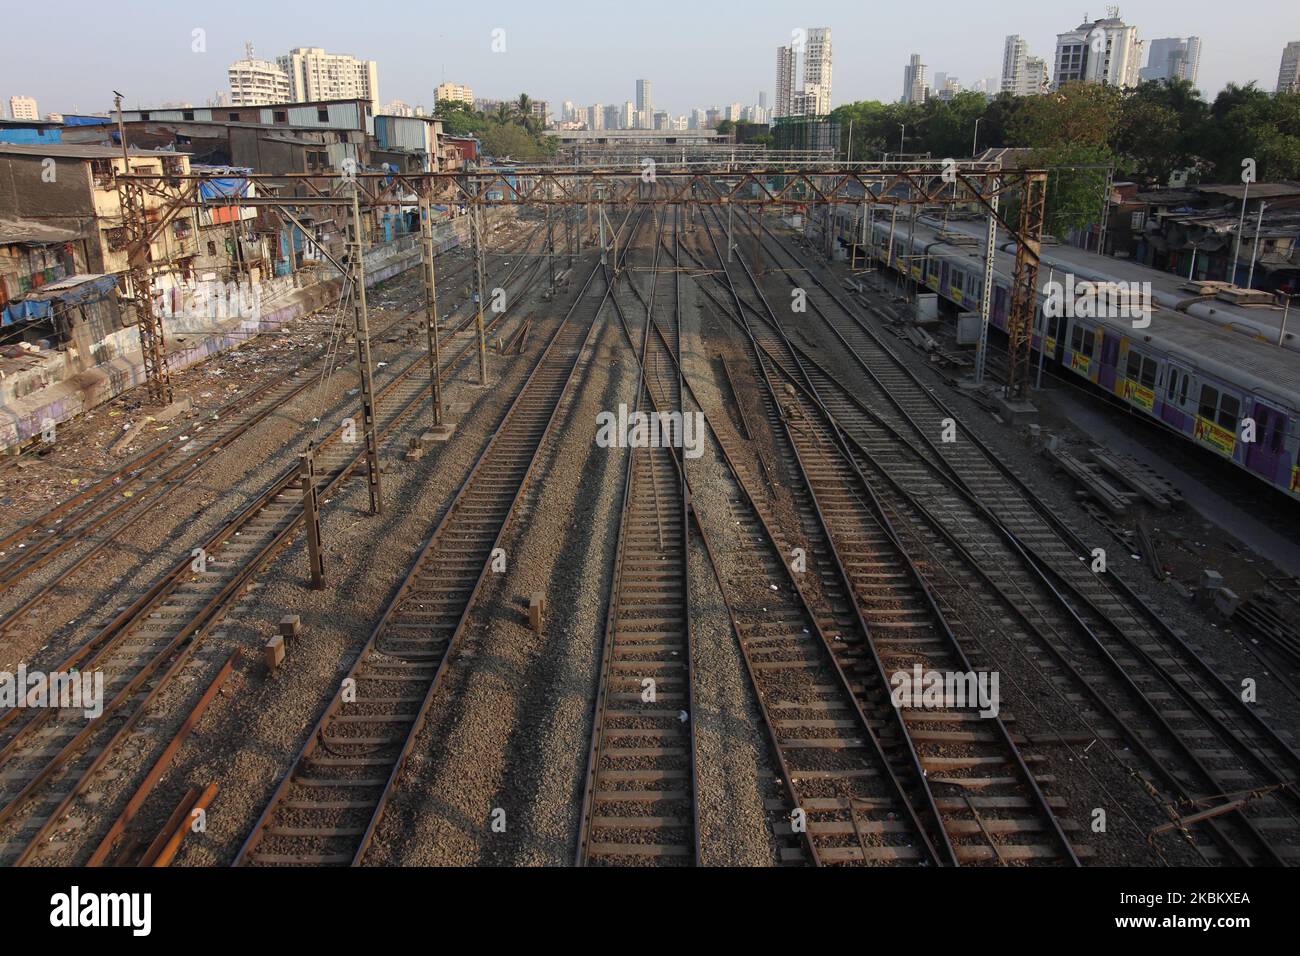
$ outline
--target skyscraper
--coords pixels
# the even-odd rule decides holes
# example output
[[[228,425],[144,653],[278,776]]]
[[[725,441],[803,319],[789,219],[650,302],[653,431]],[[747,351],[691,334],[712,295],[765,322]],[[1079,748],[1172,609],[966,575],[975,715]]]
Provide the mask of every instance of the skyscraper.
[[[1201,51],[1201,40],[1197,37],[1184,38],[1174,37],[1155,39],[1150,42],[1147,66],[1140,70],[1141,81],[1179,79],[1188,80],[1194,85],[1197,81]]]
[[[349,55],[330,54],[321,48],[294,48],[286,55],[277,58],[277,63],[289,78],[293,102],[339,99],[367,99],[377,106],[379,99],[377,62],[373,60],[361,60]]]
[[[922,104],[926,101],[928,89],[927,84],[927,66],[921,62],[919,54],[913,54],[910,58],[908,65],[904,66],[903,94],[900,102]]]
[[[1026,41],[1020,35],[1008,35],[1005,41],[1000,91],[1017,95],[1025,95],[1028,48]]]
[[[1126,87],[1137,86],[1144,45],[1137,37],[1136,27],[1127,25],[1117,15],[1081,24],[1073,30],[1058,35],[1056,51],[1054,87],[1059,88],[1067,82],[1081,82]]]
[[[1300,92],[1300,41],[1290,41],[1285,47],[1282,56],[1276,89],[1278,93],[1293,92]]]
[[[794,47],[790,46],[777,47],[776,90],[774,108],[774,116],[779,118],[793,114],[793,96],[795,88],[795,74],[796,56]]]
[[[808,106],[812,108],[805,113],[815,115],[825,115],[831,111],[832,57],[831,28],[810,28],[807,32],[806,48],[803,52],[804,57],[803,74],[803,89],[808,98]]]
[[[645,111],[653,113],[651,82],[647,79],[638,79],[636,82],[636,109],[638,112]]]
[[[776,93],[772,114],[774,118],[793,115],[823,115],[830,112],[832,83],[832,55],[831,32],[829,28],[807,28],[804,43],[779,47],[777,52]],[[802,55],[802,84],[796,87],[796,82],[800,75],[798,59]]]

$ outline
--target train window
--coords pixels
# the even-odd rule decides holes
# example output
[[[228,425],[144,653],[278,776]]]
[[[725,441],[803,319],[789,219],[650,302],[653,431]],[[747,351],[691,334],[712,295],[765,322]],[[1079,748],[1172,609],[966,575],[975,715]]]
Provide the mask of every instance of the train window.
[[[1202,418],[1218,423],[1221,427],[1235,431],[1240,411],[1240,401],[1234,396],[1222,393],[1217,389],[1207,384],[1202,384],[1198,413]]]
[[[1218,416],[1218,423],[1221,427],[1235,431],[1238,423],[1240,408],[1240,401],[1232,395],[1223,394],[1221,398]]]
[[[1094,330],[1084,328],[1081,324],[1075,324],[1072,329],[1071,336],[1071,350],[1088,356],[1092,356],[1095,338]]]
[[[1213,421],[1216,415],[1219,398],[1218,390],[1206,384],[1202,386],[1198,412],[1201,417]]]
[[[1127,377],[1147,388],[1153,388],[1156,382],[1158,366],[1155,360],[1134,350],[1130,349],[1127,364]],[[1173,394],[1172,379],[1171,377],[1170,398]]]

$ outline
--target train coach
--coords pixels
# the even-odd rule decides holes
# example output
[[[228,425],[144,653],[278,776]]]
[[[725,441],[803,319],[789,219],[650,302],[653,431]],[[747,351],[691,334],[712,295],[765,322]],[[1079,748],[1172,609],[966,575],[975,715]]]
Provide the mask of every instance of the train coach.
[[[1293,498],[1300,500],[1300,360],[1292,335],[1283,335],[1272,315],[1178,293],[1180,277],[1069,247],[1044,248],[1033,347],[1060,372],[1104,393],[1211,454],[1219,456]],[[945,299],[957,311],[980,311],[983,293],[984,261],[980,223],[937,223],[924,216],[911,224],[901,209],[896,222],[885,212],[866,228],[854,208],[838,207],[835,214],[838,237],[844,244],[867,234],[870,257]],[[1080,282],[1147,283],[1156,289],[1147,320],[1076,314],[1074,309],[1045,309],[1052,284],[1076,276]],[[990,301],[990,325],[1006,332],[1015,244],[1003,243],[995,255],[994,284]]]

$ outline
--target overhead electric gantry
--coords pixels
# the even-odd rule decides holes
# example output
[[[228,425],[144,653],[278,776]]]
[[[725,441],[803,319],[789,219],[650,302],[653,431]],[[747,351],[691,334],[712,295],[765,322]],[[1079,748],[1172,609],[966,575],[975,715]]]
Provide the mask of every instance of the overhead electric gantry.
[[[1004,169],[996,162],[944,160],[904,160],[888,162],[756,161],[669,163],[648,157],[630,165],[502,165],[441,172],[345,171],[338,173],[245,174],[236,178],[255,184],[257,194],[229,199],[234,206],[269,207],[285,222],[310,234],[299,218],[304,211],[326,206],[352,212],[352,233],[347,264],[320,250],[350,281],[357,282],[362,239],[361,210],[419,206],[427,290],[430,357],[434,360],[437,347],[431,204],[457,204],[470,213],[476,256],[482,259],[481,210],[491,207],[585,207],[589,229],[594,208],[602,225],[605,207],[627,205],[735,206],[802,210],[824,207],[829,233],[836,205],[897,207],[976,206],[988,215],[980,333],[975,362],[975,381],[983,379],[991,299],[993,264],[999,226],[1016,242],[1015,271],[1009,304],[1007,398],[1022,398],[1028,386],[1047,184],[1046,170]],[[127,226],[132,240],[128,254],[138,298],[151,301],[149,245],[184,207],[201,202],[199,185],[207,180],[233,178],[228,173],[118,174],[118,187],[126,193],[154,195],[162,204],[145,223],[142,201],[124,205],[124,217],[141,219]],[[145,365],[151,399],[161,401],[168,393],[160,314],[147,303],[138,310],[142,344],[148,348]],[[1015,225],[1004,215],[1002,198],[1018,197]],[[359,353],[367,318],[357,315]],[[435,374],[432,389],[436,420],[440,412]],[[364,314],[364,297],[354,296],[359,311]]]

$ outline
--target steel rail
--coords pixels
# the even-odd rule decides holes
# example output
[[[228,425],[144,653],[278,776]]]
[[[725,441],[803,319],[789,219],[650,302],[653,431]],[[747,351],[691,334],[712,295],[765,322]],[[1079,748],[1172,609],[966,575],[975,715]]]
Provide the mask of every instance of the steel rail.
[[[600,270],[597,263],[434,530],[430,533],[398,590],[286,772],[238,852],[233,864],[360,864],[370,846],[411,751],[454,656],[492,559],[526,487],[547,435],[590,342],[609,291],[608,284],[586,330],[572,328],[570,323]],[[346,845],[324,853],[260,853],[259,848],[268,839],[283,841],[345,841]],[[348,686],[359,695],[362,682],[401,684],[397,697],[349,700]],[[506,458],[508,482],[498,495],[478,487],[480,478],[503,466],[496,458]],[[386,776],[321,778],[304,775],[312,765],[374,774],[388,768]],[[561,340],[578,336],[571,362],[550,370],[548,363]],[[365,796],[342,800],[305,797],[290,799],[295,787],[302,791],[363,791]],[[415,713],[344,714],[351,703],[381,707],[419,706]],[[397,728],[386,737],[334,736],[349,725]],[[328,816],[342,810],[343,822],[307,820],[316,825],[294,826],[299,814],[324,813]],[[467,559],[444,554],[445,538],[474,550]],[[488,494],[490,515],[476,519],[472,497]],[[452,583],[451,564],[467,575],[478,569],[471,585]],[[529,409],[532,386],[549,390],[538,409]],[[416,637],[392,637],[388,631],[406,626]],[[524,446],[508,429],[524,428]],[[349,745],[368,748],[360,752],[335,750]],[[452,595],[446,598],[423,597],[440,590]],[[431,593],[422,578],[440,582]],[[275,823],[283,808],[286,819],[279,827]],[[396,746],[396,754],[379,754]],[[330,756],[317,758],[318,749]],[[547,380],[560,373],[563,380]]]
[[[76,520],[84,516],[89,523],[75,526],[59,521],[59,539],[50,550],[38,552],[39,557],[22,565],[0,585],[6,588],[41,567],[75,544],[84,543],[85,536],[97,530],[122,511],[134,510],[125,521],[77,557],[73,563],[61,569],[53,579],[0,619],[0,633],[11,627],[29,612],[49,598],[73,574],[115,542],[118,535],[135,524],[179,488],[218,452],[315,385],[317,381],[313,375],[300,382],[287,382],[283,378],[269,381],[251,393],[234,400],[213,413],[223,422],[233,410],[265,396],[269,399],[262,407],[248,410],[248,417],[235,421],[210,441],[208,436],[182,444],[175,439],[168,439],[143,456],[149,464],[159,454],[177,446],[182,450],[195,442],[201,445],[157,476],[150,476],[150,486],[138,497],[116,499],[122,494],[123,486],[114,482],[129,475],[131,485],[145,479],[139,458],[96,483],[107,484],[107,488],[71,519]],[[420,307],[402,313],[376,332],[377,337],[424,310]],[[13,533],[37,533],[37,524],[57,518],[62,505]],[[295,377],[319,360],[330,360],[328,347],[291,372]],[[463,331],[471,321],[469,316],[447,334],[453,337]],[[111,503],[106,511],[95,513],[94,508],[101,499]],[[542,228],[539,224],[525,241],[524,251]],[[177,477],[188,466],[189,472]]]
[[[922,826],[820,623],[822,617],[784,557],[772,519],[748,485],[722,433],[712,428],[729,479],[753,514],[753,523],[740,522],[738,534],[747,535],[745,553],[757,560],[758,576],[786,581],[788,593],[775,586],[743,597],[727,593],[740,587],[733,578],[724,579],[697,510],[691,509],[724,597],[792,809],[807,815],[806,824],[797,830],[787,822],[788,835],[801,834],[801,848],[781,850],[783,860],[808,859],[812,862],[942,862],[926,828]],[[671,348],[668,353],[692,401],[705,414]],[[864,797],[860,790],[874,774],[887,783]],[[845,739],[835,728],[850,725],[862,735],[859,740]],[[859,752],[872,755],[875,770],[862,773]],[[616,300],[625,335],[631,344],[631,333]],[[781,731],[796,729],[806,737],[786,738]],[[667,348],[667,339],[655,319],[656,334]],[[839,817],[847,812],[847,826]],[[839,713],[843,719],[826,721]]]
[[[1062,587],[1133,654],[1178,693],[1207,726],[1215,729],[1219,736],[1233,748],[1264,769],[1270,786],[1274,779],[1271,769],[1260,754],[1252,748],[1243,746],[1218,716],[1211,713],[1204,702],[1191,695],[1097,604],[1095,599],[1081,590],[1076,582],[1065,576],[1010,529],[1005,519],[987,507],[968,482],[903,406],[896,389],[888,388],[814,301],[814,310],[843,343],[879,390],[895,408],[934,456],[936,465],[947,473],[949,482],[983,513],[1055,594],[1062,608],[1074,621],[1079,630],[1095,644],[1107,666],[1129,689],[1164,732],[1183,751],[1185,758],[1202,778],[1219,788],[1214,772],[1205,765],[1179,732],[1166,723],[1161,712],[1104,645],[1101,636],[1061,592]],[[781,250],[801,269],[809,273],[821,289],[837,302],[843,312],[866,332],[881,350],[898,366],[903,365],[875,334],[858,320],[831,289],[767,230]],[[1243,811],[1235,816],[1264,859],[1274,863],[1282,863],[1272,842],[1258,830]],[[977,446],[985,458],[995,464],[1037,509],[1042,507],[1035,495],[981,443]],[[1242,862],[1250,862],[1225,834],[1217,832],[1222,818],[1212,818],[1206,822],[1220,844]],[[1155,765],[1185,800],[1192,800],[1183,783],[1171,775],[1156,760]],[[920,384],[911,370],[903,368],[927,399],[933,402],[956,421],[961,422]],[[962,426],[962,430],[977,444],[978,440]],[[1152,759],[1150,752],[1144,745],[1141,749]],[[790,282],[796,282],[791,275],[786,275]],[[1122,579],[1112,577],[1123,586]]]
[[[818,434],[817,415],[826,413],[819,394],[805,375],[806,399],[812,406],[811,432],[795,428],[787,415],[776,415],[778,399],[753,328],[744,319],[744,309],[728,271],[724,272],[754,363],[768,395],[768,415],[779,420],[787,440],[787,456],[819,522],[814,532],[823,536],[842,588],[852,595],[862,638],[874,669],[877,689],[892,685],[883,654],[896,661],[926,655],[929,668],[945,664],[944,672],[976,673],[936,598],[903,544],[870,483],[845,448],[832,419],[826,418],[828,433]],[[1056,815],[1003,722],[997,715],[971,723],[992,728],[992,735],[970,743],[976,757],[952,759],[935,754],[942,747],[924,744],[932,736],[946,742],[950,734],[927,726],[942,718],[927,719],[924,709],[914,706],[907,712],[895,707],[892,714],[899,736],[916,763],[928,809],[946,834],[956,861],[981,859],[980,850],[958,841],[975,831],[987,837],[991,858],[1002,863],[1007,850],[1031,860],[1059,861],[1078,866],[1078,858]],[[972,806],[967,808],[974,820],[966,820],[962,803],[955,812],[941,813],[931,785],[963,786],[961,777],[934,772],[962,768],[964,759],[978,767],[989,761],[1002,761],[1013,773],[1011,789],[1024,797],[1034,819],[1008,821],[1009,834],[1025,829],[1048,834],[1049,844],[1005,848],[995,843]],[[865,547],[875,566],[903,567],[908,585],[887,600],[880,592],[881,583],[858,576],[844,563],[841,547]],[[743,256],[735,256],[768,316],[777,338],[777,347],[794,353]],[[938,639],[927,652],[909,650],[910,643],[925,639],[925,630],[916,630],[923,622]],[[913,615],[896,622],[893,606],[914,607]],[[705,226],[721,266],[722,261],[706,215]],[[854,501],[842,504],[840,489],[853,489]],[[973,710],[968,706],[951,711],[954,716]],[[897,592],[900,584],[886,584],[890,592]],[[778,435],[778,424],[771,422],[774,435]],[[815,469],[809,455],[821,462]],[[872,549],[890,549],[888,556]]]
[[[67,765],[84,743],[164,665],[168,666],[151,691],[82,772],[75,785],[22,850],[20,861],[29,858],[44,835],[85,785],[102,762],[189,659],[204,637],[219,623],[224,608],[271,556],[285,544],[302,519],[300,496],[292,494],[292,501],[267,530],[270,535],[228,580],[178,627],[165,627],[161,649],[143,663],[133,661],[134,674],[105,707],[102,713],[60,746],[58,750],[0,810],[0,824],[15,814],[41,784]],[[76,654],[82,671],[92,671],[133,628],[149,624],[148,613],[180,586],[191,562],[188,556],[179,562],[144,595]],[[240,530],[285,496],[300,478],[297,465],[286,470],[259,498],[208,540],[203,550],[210,555],[235,539]],[[57,714],[54,709],[44,709],[22,726],[0,751],[0,761],[7,762],[30,737]],[[412,395],[386,419],[381,433],[390,434],[419,404],[428,387],[420,383],[411,389]],[[325,495],[341,484],[365,457],[362,450],[328,473],[321,487]],[[408,377],[429,361],[424,354],[391,379],[379,392],[380,401],[395,393]],[[444,375],[467,359],[475,343],[469,341],[442,367]],[[325,441],[333,444],[344,432],[340,425]],[[509,310],[494,317],[493,324],[503,321]],[[533,263],[534,279],[541,259]],[[86,658],[90,646],[94,647],[93,656]]]
[[[654,447],[629,449],[618,537],[601,658],[579,832],[578,865],[656,862],[701,862],[698,792],[695,692],[689,578],[689,501],[683,461],[672,443]],[[650,332],[659,276],[659,243],[657,235],[643,339],[638,363],[637,410],[643,413],[682,412],[680,382],[664,385],[657,355],[654,361],[658,400],[646,371],[652,339]],[[634,675],[653,672],[653,692],[648,702],[642,692],[639,707],[630,706],[642,684]],[[643,503],[650,497],[658,544],[641,543],[650,520]],[[667,471],[669,492],[661,499],[656,478],[659,471]],[[689,781],[687,790],[654,789],[655,784],[681,781]],[[679,534],[664,540],[663,522],[677,522]],[[679,287],[674,279],[674,325],[679,313]],[[639,785],[641,789],[618,787],[620,783]],[[616,694],[623,707],[610,703]],[[685,709],[672,703],[684,699]],[[690,772],[681,770],[684,757]]]

